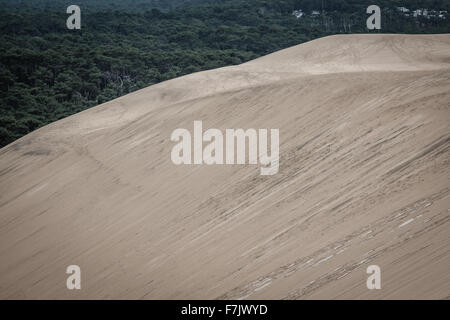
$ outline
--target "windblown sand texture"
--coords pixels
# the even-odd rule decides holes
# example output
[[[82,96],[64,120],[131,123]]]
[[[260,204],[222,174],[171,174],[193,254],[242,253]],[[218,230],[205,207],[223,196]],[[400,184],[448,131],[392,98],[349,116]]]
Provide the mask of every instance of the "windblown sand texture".
[[[242,65],[193,74],[149,87],[44,127],[0,150],[0,299],[381,299],[450,299],[450,35],[341,35],[319,39],[263,57]],[[202,120],[204,128],[280,128],[280,172],[273,176],[260,176],[259,166],[175,166],[171,160],[171,133],[178,128],[192,129],[194,120]],[[66,289],[66,267],[73,264],[81,266],[81,290]],[[366,268],[370,265],[380,265],[382,290],[368,290]]]

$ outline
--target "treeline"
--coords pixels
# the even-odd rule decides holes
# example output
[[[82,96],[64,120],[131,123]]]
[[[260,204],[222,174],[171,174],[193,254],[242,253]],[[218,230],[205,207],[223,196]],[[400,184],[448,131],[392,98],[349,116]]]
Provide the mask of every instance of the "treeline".
[[[0,0],[0,5],[3,10],[12,11],[28,12],[31,11],[44,11],[48,12],[53,11],[59,11],[66,8],[70,5],[75,4],[81,7],[86,12],[110,11],[133,12],[142,12],[147,10],[156,9],[167,11],[173,10],[177,8],[188,6],[192,6],[210,3],[219,3],[231,0],[75,0],[77,1],[69,0]]]
[[[0,16],[0,147],[7,144],[37,128],[95,105],[103,103],[143,87],[194,72],[241,63],[272,52],[329,34],[367,32],[365,8],[374,1],[354,0],[248,0],[244,1],[226,0],[159,1],[155,0],[90,1],[91,9],[86,12],[81,4],[82,12],[81,30],[67,30],[66,25],[67,16],[64,5],[72,4],[61,0],[47,1],[26,1],[27,5],[17,7],[20,1],[3,0]],[[404,1],[379,1],[383,9],[383,33],[446,33],[450,31],[449,20],[412,19],[401,15],[394,7],[404,5]],[[294,9],[317,10],[322,12],[321,16],[297,19],[291,14]],[[417,6],[438,9],[450,9],[448,1],[417,1]],[[40,8],[49,6],[48,10],[32,9],[37,2],[41,4]],[[148,10],[139,10],[141,3],[148,5]],[[110,4],[117,4],[117,8],[107,9]],[[168,3],[177,9],[167,9]],[[128,10],[117,10],[124,5]],[[185,6],[190,3],[198,6]]]

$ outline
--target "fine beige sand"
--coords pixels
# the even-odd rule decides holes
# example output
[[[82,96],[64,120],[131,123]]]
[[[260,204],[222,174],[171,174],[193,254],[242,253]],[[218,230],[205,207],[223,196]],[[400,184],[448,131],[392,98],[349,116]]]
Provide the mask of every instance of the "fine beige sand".
[[[420,299],[450,299],[450,35],[341,35],[319,39],[266,56],[242,65],[193,74],[152,86],[44,127],[0,150],[0,299]],[[169,135],[177,128],[193,129],[193,120],[202,120],[204,128],[280,128],[280,172],[275,176],[260,176],[259,166],[174,166],[170,157],[172,146]],[[67,290],[65,269],[70,265],[81,266],[81,290]],[[367,290],[368,265],[380,265],[382,290]]]

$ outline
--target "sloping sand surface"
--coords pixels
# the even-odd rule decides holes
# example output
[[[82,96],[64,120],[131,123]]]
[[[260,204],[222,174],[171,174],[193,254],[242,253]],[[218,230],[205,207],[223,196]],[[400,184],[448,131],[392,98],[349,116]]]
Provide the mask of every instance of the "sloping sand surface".
[[[242,65],[198,73],[152,86],[44,127],[0,150],[0,298],[5,299],[261,299],[417,299],[450,299],[450,35],[405,36],[401,35],[350,35],[327,37],[272,54]],[[258,166],[175,166],[171,160],[171,133],[178,128],[192,129],[194,120],[202,120],[204,128],[280,128],[280,170],[277,175],[261,177]],[[67,290],[65,268],[70,265],[79,265],[82,271],[81,290]],[[382,290],[367,290],[366,267],[377,264],[381,268]]]

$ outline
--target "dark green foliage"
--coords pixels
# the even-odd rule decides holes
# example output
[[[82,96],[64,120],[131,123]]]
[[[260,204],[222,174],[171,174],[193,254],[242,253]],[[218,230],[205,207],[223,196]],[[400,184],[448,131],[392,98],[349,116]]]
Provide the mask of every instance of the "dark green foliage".
[[[67,30],[66,25],[66,8],[73,2],[62,0],[0,0],[0,143],[0,147],[5,145],[41,126],[147,86],[190,73],[244,62],[262,55],[329,34],[367,32],[365,8],[374,1],[363,0],[131,0],[81,0],[76,2],[82,8],[82,30]],[[394,7],[403,5],[413,9],[421,7],[450,11],[449,0],[396,1],[379,0],[378,4],[383,8],[383,33],[446,33],[450,31],[449,20],[417,19],[402,16]],[[307,12],[318,10],[326,12],[318,18],[308,17],[297,19],[291,14],[293,10],[300,8]]]

